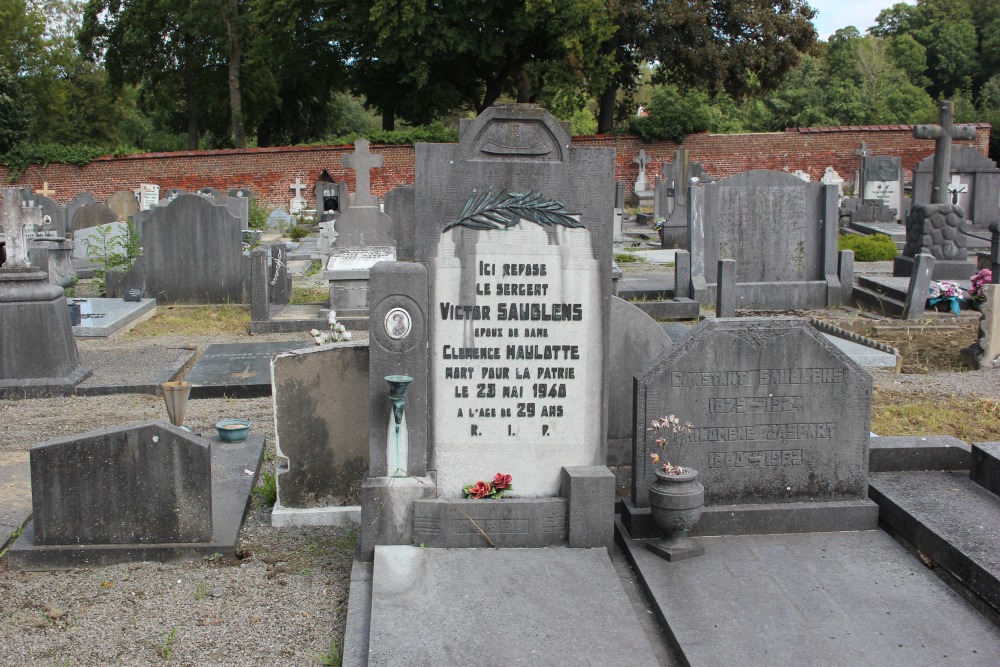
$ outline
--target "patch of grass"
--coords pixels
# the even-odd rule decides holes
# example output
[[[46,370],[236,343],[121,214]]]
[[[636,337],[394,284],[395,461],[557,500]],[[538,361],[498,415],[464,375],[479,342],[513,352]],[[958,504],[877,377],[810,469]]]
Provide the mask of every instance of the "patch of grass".
[[[645,258],[635,254],[634,252],[625,252],[621,253],[614,253],[614,261],[620,264],[627,263],[646,262]]]
[[[173,306],[158,307],[156,316],[136,326],[127,335],[137,337],[153,337],[174,334],[199,335],[214,334],[248,334],[250,325],[250,315],[249,308],[241,305],[208,305],[197,307]]]
[[[313,260],[308,268],[303,272],[305,276],[310,276],[315,275],[319,273],[323,267],[323,262],[319,260]]]
[[[350,553],[354,553],[357,536],[357,529],[353,529],[345,532],[333,540],[333,544],[338,550]]]
[[[902,356],[902,365],[901,372],[905,374],[918,374],[932,372],[960,372],[966,370],[961,364],[960,351],[976,341],[978,329],[978,321],[970,318],[958,322],[957,329],[930,325],[915,325],[907,327],[901,323],[892,328],[882,326],[879,330],[868,320],[840,324],[846,328],[878,341],[897,348]]]
[[[319,664],[325,667],[341,667],[342,663],[342,656],[340,644],[335,637],[331,642],[329,649],[325,654],[313,653],[313,657],[317,660]]]
[[[297,242],[309,234],[309,230],[299,225],[295,225],[290,228],[287,232],[287,236],[292,240]]]
[[[317,286],[295,286],[289,300],[289,304],[325,304],[329,299],[330,294],[329,289]]]
[[[898,251],[895,243],[888,235],[880,234],[869,235],[851,234],[840,234],[838,241],[838,250],[853,250],[855,255],[855,261],[860,262],[886,261],[895,258]]]
[[[277,497],[276,484],[276,479],[274,474],[263,471],[261,473],[261,484],[253,489],[254,494],[257,495],[266,506],[270,507],[275,505]]]
[[[1000,402],[972,397],[951,397],[886,390],[875,390],[873,397],[872,431],[883,436],[922,435],[951,435],[966,442],[979,442],[996,440],[997,424],[1000,419]]]
[[[208,595],[210,591],[209,587],[207,583],[203,581],[199,581],[196,585],[194,595],[195,600],[200,601],[204,600]]]
[[[13,544],[16,539],[20,537],[23,532],[24,528],[24,523],[16,529],[16,530],[12,532],[7,546],[0,550],[0,558],[2,558],[7,552],[9,548],[9,545]]]
[[[156,652],[162,659],[167,661],[171,660],[172,656],[173,645],[177,636],[177,628],[175,627],[163,635],[160,642],[153,647]]]

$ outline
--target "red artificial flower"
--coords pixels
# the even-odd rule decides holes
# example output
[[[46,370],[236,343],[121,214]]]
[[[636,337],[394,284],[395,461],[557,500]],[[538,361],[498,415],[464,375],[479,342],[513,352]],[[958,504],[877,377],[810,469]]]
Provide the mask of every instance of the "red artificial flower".
[[[497,491],[502,491],[508,489],[511,485],[512,481],[512,477],[510,474],[496,473],[492,483],[493,488]]]
[[[492,493],[493,489],[490,484],[480,480],[470,487],[468,491],[469,497],[473,499],[481,499],[486,497]]]

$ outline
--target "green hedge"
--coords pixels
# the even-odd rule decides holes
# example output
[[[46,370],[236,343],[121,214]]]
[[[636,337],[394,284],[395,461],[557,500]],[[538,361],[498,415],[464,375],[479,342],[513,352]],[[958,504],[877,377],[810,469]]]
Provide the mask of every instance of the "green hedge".
[[[886,261],[895,258],[897,254],[897,247],[895,243],[888,235],[880,234],[869,235],[849,234],[840,234],[838,244],[839,250],[853,250],[855,255],[855,261],[860,262]]]
[[[64,163],[83,167],[99,157],[110,155],[120,156],[143,152],[134,147],[111,147],[105,146],[97,147],[80,144],[67,145],[44,143],[22,143],[15,146],[8,152],[0,156],[0,163],[10,168],[9,179],[12,182],[24,174],[31,163],[46,166],[51,163]]]

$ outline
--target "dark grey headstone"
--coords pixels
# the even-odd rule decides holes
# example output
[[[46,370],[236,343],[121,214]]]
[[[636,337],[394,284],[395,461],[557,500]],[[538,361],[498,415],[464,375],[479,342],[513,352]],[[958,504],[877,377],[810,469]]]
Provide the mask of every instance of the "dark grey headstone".
[[[433,435],[430,447],[442,494],[460,497],[462,486],[475,481],[484,469],[513,474],[519,492],[531,497],[556,495],[562,466],[603,464],[606,458],[607,413],[606,384],[609,295],[611,290],[614,161],[612,150],[574,147],[564,128],[542,108],[529,105],[494,106],[462,128],[459,144],[417,144],[415,167],[415,259],[429,264],[431,281],[430,373]],[[579,216],[579,228],[521,219],[505,229],[482,229],[473,224],[447,226],[460,219],[467,204],[492,189],[493,193],[537,193]],[[451,305],[490,308],[490,319],[466,320],[449,314]],[[554,304],[575,304],[575,316],[553,319]],[[458,358],[461,348],[484,348],[487,358]],[[512,305],[527,318],[514,320],[501,313]],[[555,376],[538,376],[539,366],[556,367]],[[545,400],[532,394],[545,384]],[[504,264],[520,273],[503,275]],[[533,290],[506,295],[496,290]],[[462,367],[475,377],[462,379]],[[522,374],[530,367],[530,380]]]
[[[225,208],[197,195],[181,195],[165,206],[152,209],[142,221],[142,238],[146,293],[161,303],[238,303],[242,301],[243,288],[242,275],[242,223]]]
[[[65,205],[65,218],[68,232],[79,227],[73,227],[73,221],[79,209],[87,204],[98,203],[98,201],[92,194],[85,192],[78,194]]]
[[[274,388],[276,445],[278,455],[288,461],[277,469],[278,511],[290,508],[315,508],[360,504],[360,492],[363,475],[368,470],[369,430],[369,401],[367,392],[358,390],[368,385],[369,346],[364,342],[345,342],[280,354],[273,361],[272,379]]]
[[[222,196],[222,193],[218,189],[211,187],[204,187],[197,190],[197,194],[204,196],[218,198]]]
[[[108,205],[98,202],[83,204],[77,209],[73,215],[71,225],[71,231],[75,233],[80,230],[107,224],[118,221],[118,215]]]
[[[657,322],[633,304],[615,297],[611,301],[610,318],[615,324],[610,330],[608,388],[609,403],[608,414],[608,465],[618,466],[631,464],[631,438],[633,427],[633,403],[632,384],[634,375],[645,368],[671,346],[671,339]]]
[[[970,477],[973,481],[994,494],[1000,497],[1000,442],[986,442],[984,443],[974,443],[972,447],[972,455]]]
[[[656,452],[673,463],[695,468],[705,488],[706,505],[854,500],[867,497],[867,466],[872,384],[871,376],[803,320],[796,318],[742,318],[706,320],[636,377],[636,408],[633,460],[633,501],[638,508],[648,506],[648,487],[655,474],[650,454]],[[648,423],[669,413],[694,426],[692,431],[671,442],[665,451],[654,445]]]
[[[202,542],[212,537],[211,454],[208,442],[176,427],[155,423],[98,431],[50,441],[34,446],[30,451],[35,544],[43,545]]]
[[[66,238],[67,234],[66,210],[49,197],[35,193],[31,193],[26,189],[22,189],[25,206],[34,206],[42,208],[41,226],[39,230],[43,235]]]
[[[958,205],[962,206],[968,219],[974,221],[977,226],[984,227],[1000,220],[1000,170],[994,162],[973,147],[954,144],[951,149],[949,189],[964,190],[957,193]],[[919,162],[913,173],[913,195],[912,199],[914,203],[929,203],[932,189],[934,154]],[[951,203],[953,194],[948,192],[948,203]]]
[[[312,340],[306,341],[232,344],[213,344],[206,347],[202,355],[183,379],[193,385],[192,397],[245,395],[266,396],[271,394],[271,360],[280,353],[313,346]]]
[[[385,195],[384,204],[384,211],[392,221],[396,248],[396,261],[412,261],[414,257],[415,213],[415,191],[413,185],[402,185],[391,190]]]
[[[702,184],[691,189],[689,232],[693,283],[697,300],[712,300],[719,259],[736,259],[737,302],[741,308],[763,310],[822,308],[840,303],[840,287],[837,275],[837,198],[835,186],[805,182],[789,173],[762,170],[739,173],[715,183]]]

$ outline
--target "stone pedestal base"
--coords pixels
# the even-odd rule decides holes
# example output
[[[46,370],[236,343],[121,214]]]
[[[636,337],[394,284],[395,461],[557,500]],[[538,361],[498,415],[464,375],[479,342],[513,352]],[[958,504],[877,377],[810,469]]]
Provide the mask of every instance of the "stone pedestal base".
[[[43,239],[37,238],[31,240],[28,245],[28,255],[33,266],[39,267],[41,271],[48,273],[50,283],[64,288],[70,286],[77,275],[72,265],[73,242],[62,239]]]
[[[369,306],[368,291],[368,271],[364,271],[363,276],[331,278],[329,282],[331,308],[337,312],[351,310],[367,310]],[[337,272],[341,274],[346,272]]]
[[[91,369],[82,367],[69,318],[68,306],[62,288],[50,284],[46,273],[30,269],[0,269],[0,383],[0,398],[60,396],[71,394],[78,383],[90,375]]]
[[[693,538],[686,538],[684,541],[672,544],[667,542],[667,540],[659,540],[646,543],[647,549],[651,552],[670,562],[675,562],[701,556],[705,554],[705,547],[701,542]]]
[[[958,260],[949,260],[935,259],[932,276],[932,280],[967,280],[977,272],[976,261]],[[900,277],[909,277],[912,273],[914,257],[900,256],[894,259],[893,270],[893,276]]]

